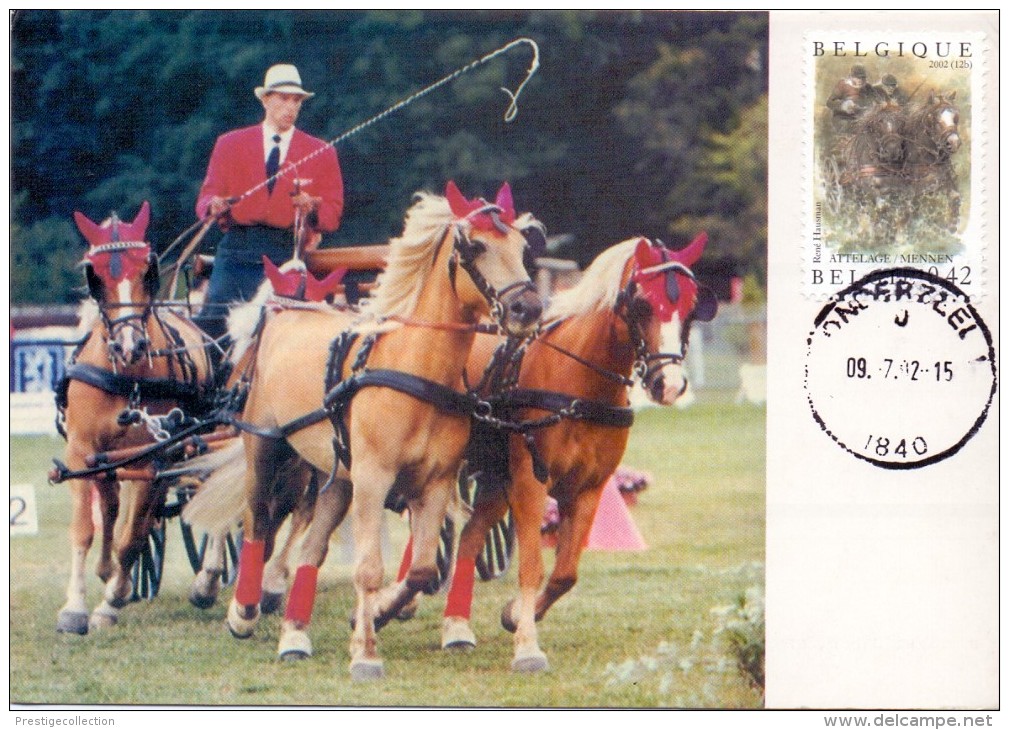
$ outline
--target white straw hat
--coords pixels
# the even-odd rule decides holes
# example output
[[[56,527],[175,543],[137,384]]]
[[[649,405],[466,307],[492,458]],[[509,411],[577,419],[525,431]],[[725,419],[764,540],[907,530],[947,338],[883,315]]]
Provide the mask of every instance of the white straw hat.
[[[266,94],[274,92],[283,93],[299,94],[307,98],[314,96],[313,92],[306,91],[302,86],[301,78],[296,66],[289,64],[278,64],[269,68],[266,73],[263,85],[255,88],[254,93],[261,100]]]

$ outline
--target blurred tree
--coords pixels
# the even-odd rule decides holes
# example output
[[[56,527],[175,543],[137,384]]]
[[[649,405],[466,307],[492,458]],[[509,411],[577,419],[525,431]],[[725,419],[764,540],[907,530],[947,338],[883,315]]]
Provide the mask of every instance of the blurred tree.
[[[586,263],[601,248],[628,236],[679,233],[688,216],[714,216],[724,221],[749,208],[764,191],[721,190],[714,204],[710,190],[748,158],[716,153],[719,133],[729,145],[767,85],[760,62],[767,39],[764,14],[552,11],[440,12],[402,11],[18,11],[12,24],[12,191],[20,201],[12,210],[12,266],[42,266],[41,272],[12,274],[12,301],[74,300],[65,282],[79,278],[70,265],[84,249],[68,221],[76,208],[99,220],[113,210],[131,217],[145,198],[153,204],[150,238],[160,250],[194,221],[193,205],[215,138],[226,130],[259,122],[263,111],[252,92],[271,63],[294,62],[316,97],[305,105],[298,126],[328,140],[520,35],[540,43],[542,66],[519,100],[519,117],[511,124],[502,121],[509,100],[500,88],[516,89],[530,63],[526,46],[473,71],[340,145],[348,201],[337,244],[379,242],[398,232],[412,192],[424,188],[440,192],[452,178],[469,194],[493,195],[503,179],[512,182],[519,208],[533,211],[555,233],[572,233],[575,244],[559,253]]]

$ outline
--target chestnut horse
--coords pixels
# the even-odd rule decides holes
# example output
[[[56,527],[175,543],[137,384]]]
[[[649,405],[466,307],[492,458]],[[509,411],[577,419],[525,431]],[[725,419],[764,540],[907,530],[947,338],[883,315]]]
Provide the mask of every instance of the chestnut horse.
[[[669,406],[687,389],[683,368],[691,322],[712,320],[718,305],[711,292],[697,283],[689,268],[701,256],[707,240],[703,233],[682,251],[673,251],[639,238],[615,245],[598,256],[575,287],[556,296],[544,318],[544,333],[530,343],[521,364],[516,390],[504,393],[500,401],[515,422],[536,424],[527,430],[532,446],[520,434],[503,443],[495,432],[475,429],[468,469],[479,484],[474,513],[461,534],[457,560],[444,614],[442,643],[445,648],[475,647],[476,640],[469,623],[476,560],[489,530],[511,509],[517,533],[520,595],[501,612],[504,627],[515,633],[513,671],[546,670],[549,662],[538,644],[535,622],[577,581],[577,567],[605,484],[623,457],[633,416],[626,392],[635,374],[652,401]],[[548,494],[557,500],[560,517],[556,564],[544,590],[536,595],[544,577],[540,531]],[[489,350],[475,351],[467,368],[481,373]],[[497,464],[493,454],[504,454]]]
[[[133,223],[122,222],[114,215],[99,226],[77,211],[75,221],[90,247],[83,262],[91,298],[97,303],[98,315],[77,352],[56,398],[66,439],[66,468],[75,472],[87,471],[86,458],[92,454],[154,441],[147,423],[126,423],[119,418],[124,411],[142,406],[150,414],[160,414],[180,405],[190,411],[204,407],[211,395],[212,380],[202,332],[187,319],[166,308],[156,307],[152,299],[158,288],[157,258],[144,238],[151,208],[145,201]],[[118,482],[107,473],[69,480],[73,514],[70,522],[71,566],[66,603],[58,614],[57,632],[80,634],[115,624],[121,608],[130,601],[133,589],[130,572],[158,517],[165,495],[142,470],[135,470],[137,479]],[[96,572],[106,585],[103,599],[89,617],[86,602],[85,560],[93,539],[92,492],[97,493],[101,518],[101,552]]]
[[[223,464],[200,489],[185,517],[211,532],[218,532],[235,518],[229,509],[213,515],[213,506],[233,502],[234,480],[216,478],[245,464],[245,536],[237,586],[228,613],[228,628],[237,638],[251,636],[259,617],[264,563],[283,515],[275,508],[285,487],[305,482],[288,476],[309,467],[331,476],[329,486],[318,490],[313,517],[288,599],[278,653],[288,658],[311,655],[311,644],[307,631],[314,602],[318,570],[324,559],[330,535],[346,513],[353,487],[354,582],[357,595],[350,666],[353,679],[374,679],[384,675],[376,637],[377,600],[383,577],[380,540],[381,517],[388,496],[403,496],[409,505],[414,548],[412,566],[392,613],[437,579],[435,560],[440,529],[453,493],[469,432],[471,399],[460,393],[464,366],[481,316],[492,315],[507,333],[526,337],[537,325],[542,306],[522,263],[526,242],[516,219],[509,186],[502,187],[494,204],[464,198],[451,182],[444,198],[422,193],[407,214],[403,236],[390,242],[390,257],[361,318],[349,313],[290,310],[268,314],[261,331],[244,419],[244,447],[221,456]],[[306,418],[325,401],[332,421]]]

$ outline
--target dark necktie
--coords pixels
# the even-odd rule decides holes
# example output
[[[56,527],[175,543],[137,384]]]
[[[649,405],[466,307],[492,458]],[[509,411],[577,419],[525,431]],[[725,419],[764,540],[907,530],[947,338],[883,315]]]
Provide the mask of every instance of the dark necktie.
[[[270,152],[266,162],[266,173],[268,193],[272,194],[275,183],[274,177],[279,169],[280,157],[280,148],[279,144],[281,140],[281,135],[273,135],[274,146]]]

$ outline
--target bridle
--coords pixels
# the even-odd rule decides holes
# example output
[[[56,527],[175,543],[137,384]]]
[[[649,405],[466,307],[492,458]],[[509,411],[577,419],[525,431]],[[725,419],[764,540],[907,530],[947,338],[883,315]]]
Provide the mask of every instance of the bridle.
[[[625,324],[634,350],[633,371],[644,387],[648,389],[654,376],[668,365],[682,365],[687,355],[690,327],[694,317],[693,311],[681,325],[680,352],[650,352],[641,323],[633,314],[632,302],[636,297],[636,284],[644,278],[661,274],[665,276],[665,294],[670,303],[677,303],[681,294],[679,284],[676,280],[676,274],[681,274],[696,282],[696,278],[690,268],[680,262],[668,260],[668,251],[662,248],[663,263],[633,272],[627,285],[618,296],[616,313]],[[682,395],[686,391],[687,381],[684,376],[684,383],[678,395]]]
[[[105,341],[110,363],[115,371],[120,362],[125,363],[122,342],[127,331],[133,333],[137,349],[143,349],[149,360],[153,357],[148,345],[147,323],[153,311],[152,288],[157,289],[157,270],[151,271],[150,266],[156,266],[156,260],[152,254],[147,257],[148,271],[143,279],[148,296],[145,302],[128,302],[110,303],[104,300],[99,283],[107,285],[94,270],[93,258],[98,255],[109,254],[114,256],[126,252],[141,249],[150,249],[149,244],[141,241],[114,241],[91,248],[87,255],[88,281],[91,295],[98,304],[99,314],[106,331]],[[108,310],[118,308],[137,308],[142,306],[139,312],[130,312],[120,316],[112,316]]]
[[[472,242],[466,233],[463,222],[481,214],[488,216],[496,230],[503,235],[507,235],[511,229],[501,218],[502,208],[493,204],[487,204],[470,213],[465,219],[454,223],[453,251],[448,263],[450,280],[453,292],[457,294],[456,283],[456,272],[460,267],[469,276],[476,289],[489,305],[491,319],[503,328],[506,312],[504,301],[508,298],[525,293],[536,293],[535,285],[527,278],[513,283],[498,291],[487,280],[479,270],[476,260],[483,251],[481,244]],[[434,256],[439,255],[436,249]]]

